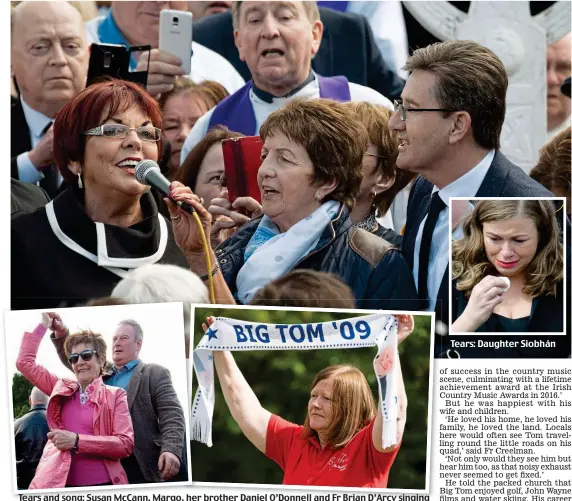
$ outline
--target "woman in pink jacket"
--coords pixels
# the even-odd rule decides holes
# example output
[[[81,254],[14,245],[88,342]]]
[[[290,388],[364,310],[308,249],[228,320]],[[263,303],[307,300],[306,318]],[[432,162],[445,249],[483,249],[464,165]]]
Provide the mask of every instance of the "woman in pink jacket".
[[[29,488],[36,489],[119,484],[128,484],[128,479],[119,460],[132,454],[134,440],[133,430],[125,389],[104,385],[101,376],[106,360],[106,344],[101,335],[88,331],[79,332],[68,337],[65,344],[65,350],[77,379],[60,378],[36,363],[37,350],[48,328],[52,328],[53,314],[42,313],[42,321],[33,331],[24,334],[16,365],[18,370],[34,385],[50,397],[47,409],[47,420],[50,430],[45,448],[34,478]]]

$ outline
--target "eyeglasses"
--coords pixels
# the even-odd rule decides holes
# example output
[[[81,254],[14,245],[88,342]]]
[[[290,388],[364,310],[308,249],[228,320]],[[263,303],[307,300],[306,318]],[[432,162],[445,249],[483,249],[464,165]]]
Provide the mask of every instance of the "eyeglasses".
[[[71,354],[68,358],[68,363],[69,361],[70,365],[74,365],[78,362],[80,357],[84,361],[90,361],[93,357],[93,355],[97,354],[97,351],[92,349],[87,349],[78,354],[76,353]]]
[[[84,135],[95,136],[102,136],[107,138],[122,139],[126,138],[129,134],[131,130],[135,130],[140,140],[150,142],[156,142],[160,140],[162,135],[161,133],[161,129],[154,127],[142,126],[144,127],[131,128],[125,125],[119,124],[104,124],[84,132]]]
[[[408,111],[409,112],[429,112],[433,111],[440,112],[450,112],[461,111],[454,109],[439,109],[433,108],[429,109],[417,108],[407,108],[403,105],[403,101],[400,99],[394,101],[394,113],[399,113],[400,117],[402,121],[406,121]]]

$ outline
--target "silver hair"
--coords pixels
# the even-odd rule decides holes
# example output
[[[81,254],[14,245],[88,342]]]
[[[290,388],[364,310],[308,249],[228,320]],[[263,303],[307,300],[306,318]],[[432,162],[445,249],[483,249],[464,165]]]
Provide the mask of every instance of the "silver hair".
[[[47,405],[49,398],[49,396],[42,392],[39,388],[35,387],[33,387],[30,394],[30,402],[31,406],[40,405]]]
[[[130,326],[134,329],[135,335],[135,341],[141,340],[142,342],[143,338],[143,331],[141,326],[137,321],[130,319],[125,319],[127,320],[123,320],[118,323],[118,327],[124,325]]]
[[[173,265],[163,264],[152,264],[139,267],[132,271],[116,285],[111,294],[112,297],[121,298],[131,303],[141,304],[183,301],[183,307],[185,330],[185,334],[188,340],[191,332],[190,320],[191,304],[210,303],[208,290],[199,277],[188,269]]]

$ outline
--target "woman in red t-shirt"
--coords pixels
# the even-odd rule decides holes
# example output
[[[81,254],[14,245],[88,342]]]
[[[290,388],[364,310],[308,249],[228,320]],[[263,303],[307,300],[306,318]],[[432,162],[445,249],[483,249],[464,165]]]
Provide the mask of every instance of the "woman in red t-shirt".
[[[382,392],[385,387],[385,374],[394,366],[397,376],[398,415],[397,420],[397,444],[384,449],[382,445],[383,418],[375,404],[371,390],[363,373],[355,367],[347,364],[331,366],[319,372],[312,383],[308,405],[308,412],[303,426],[293,424],[264,409],[238,367],[230,351],[215,351],[214,358],[216,370],[226,402],[233,417],[247,438],[263,453],[278,464],[284,471],[283,484],[387,488],[388,473],[400,446],[406,419],[407,400],[398,357],[394,360],[390,353],[382,353],[375,361],[376,374],[381,381]],[[398,315],[398,343],[406,338],[415,327],[412,315]],[[210,325],[214,320],[210,316],[207,320]]]

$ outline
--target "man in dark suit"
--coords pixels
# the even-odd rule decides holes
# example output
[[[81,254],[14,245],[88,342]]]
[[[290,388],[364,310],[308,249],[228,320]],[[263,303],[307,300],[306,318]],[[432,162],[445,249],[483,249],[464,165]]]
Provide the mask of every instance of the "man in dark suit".
[[[34,184],[39,182],[52,198],[55,194],[59,183],[57,171],[53,165],[51,124],[57,114],[65,104],[85,87],[89,56],[83,20],[80,13],[67,2],[22,2],[11,10],[11,70],[20,94],[19,98],[13,98],[11,105],[11,177]]]
[[[34,476],[39,462],[42,456],[44,447],[47,441],[47,433],[50,431],[47,423],[46,412],[49,397],[34,386],[31,392],[29,399],[31,408],[29,412],[14,422],[14,433],[17,477],[17,483],[18,489],[27,490]]]
[[[128,403],[133,425],[135,439],[134,450],[130,457],[122,461],[130,484],[151,483],[169,480],[177,475],[182,464],[186,465],[185,430],[184,413],[172,384],[169,371],[160,365],[145,363],[138,358],[143,342],[143,332],[140,325],[134,320],[123,320],[118,326],[114,334],[111,348],[113,364],[109,373],[103,377],[105,384],[121,387],[127,391]],[[58,314],[49,314],[56,318],[53,323],[54,331],[51,337],[61,361],[70,369],[64,349],[64,342],[69,333]],[[188,480],[178,475],[177,480]]]
[[[406,68],[411,74],[402,93],[402,102],[396,104],[396,112],[390,121],[390,127],[397,132],[400,142],[397,166],[420,175],[412,187],[408,203],[407,218],[402,247],[405,256],[412,269],[420,298],[427,299],[428,311],[435,311],[439,330],[445,334],[449,316],[448,250],[450,237],[449,223],[449,197],[553,197],[551,193],[513,164],[500,151],[500,136],[505,114],[508,77],[501,61],[492,51],[472,41],[448,41],[417,50],[409,59]],[[447,351],[446,338],[437,338],[435,348],[437,355]]]
[[[405,82],[387,66],[377,46],[371,29],[366,19],[360,15],[340,12],[320,7],[319,12],[324,28],[320,49],[312,60],[312,69],[322,76],[332,76],[343,75],[351,82],[370,87],[391,99],[398,97]],[[246,81],[252,78],[249,68],[240,57],[234,42],[232,16],[230,11],[208,16],[193,24],[193,39],[225,57],[237,70]]]

